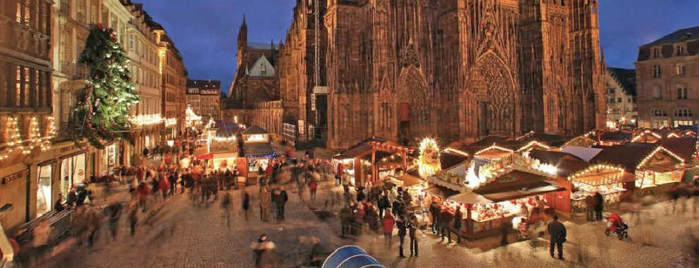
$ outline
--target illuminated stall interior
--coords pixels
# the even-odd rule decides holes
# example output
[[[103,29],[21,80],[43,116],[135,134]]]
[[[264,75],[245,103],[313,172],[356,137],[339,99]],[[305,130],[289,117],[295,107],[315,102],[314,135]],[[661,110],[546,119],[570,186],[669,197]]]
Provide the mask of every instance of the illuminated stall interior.
[[[685,164],[685,160],[674,153],[661,146],[637,144],[630,144],[628,145],[614,146],[602,148],[604,150],[592,160],[593,163],[619,165],[625,168],[627,172],[635,174],[635,187],[643,189],[660,185],[680,182],[685,172],[690,166]]]
[[[276,155],[276,149],[271,145],[269,134],[266,130],[258,126],[254,125],[242,132],[243,144],[243,152],[248,162],[248,172],[256,172],[260,169],[265,170],[270,162]]]
[[[381,178],[380,174],[381,168],[380,164],[382,159],[389,159],[388,161],[394,161],[399,157],[402,161],[399,168],[397,164],[390,166],[407,172],[409,166],[408,161],[409,155],[414,151],[412,149],[387,140],[382,138],[373,137],[365,140],[349,148],[340,154],[333,157],[334,164],[336,167],[341,164],[343,175],[349,176],[354,185],[363,185],[370,176],[373,182],[378,182]],[[390,172],[384,169],[384,174],[388,176],[392,171],[395,175],[395,169]],[[389,160],[392,156],[394,160]]]

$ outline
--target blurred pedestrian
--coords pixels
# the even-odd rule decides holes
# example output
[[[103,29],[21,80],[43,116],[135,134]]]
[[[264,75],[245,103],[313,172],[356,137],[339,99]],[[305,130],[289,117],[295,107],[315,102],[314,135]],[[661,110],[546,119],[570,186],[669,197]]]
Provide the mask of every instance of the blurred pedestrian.
[[[390,205],[390,200],[389,200],[387,191],[383,192],[379,199],[377,203],[379,203],[377,205],[379,209],[379,215],[382,219],[384,216],[384,211],[389,209]]]
[[[109,221],[109,226],[112,237],[115,241],[117,238],[119,221],[122,213],[123,205],[119,202],[113,202],[104,210],[108,213]]]
[[[415,215],[412,215],[409,222],[408,226],[410,241],[410,257],[414,256],[418,258],[418,244],[417,231],[418,233],[417,226],[417,219]]]
[[[454,230],[457,236],[457,244],[460,245],[461,243],[461,229],[462,225],[463,215],[461,211],[461,207],[457,205],[456,210],[454,215],[453,224]]]
[[[316,195],[318,184],[315,178],[312,178],[309,183],[310,198],[312,202],[315,202],[316,200]]]
[[[269,220],[269,213],[270,207],[272,200],[272,198],[271,194],[267,188],[268,187],[264,187],[260,195],[260,220],[265,221]]]
[[[405,217],[401,217],[396,223],[397,229],[398,227],[399,247],[399,257],[401,258],[405,258],[404,253],[404,247],[405,237],[407,234],[407,220]]]
[[[445,235],[447,237],[448,241],[448,243],[451,243],[451,235],[450,224],[451,226],[453,220],[453,216],[449,211],[448,207],[443,207],[439,215],[439,219],[441,236],[441,242],[444,242]]]
[[[353,220],[353,215],[352,210],[349,205],[345,205],[340,211],[341,227],[341,237],[345,238],[347,234],[348,235],[351,234],[351,227]]]
[[[598,192],[597,191],[594,195],[595,201],[595,220],[597,221],[601,221],[603,218],[604,202],[604,197]]]
[[[386,211],[386,215],[383,219],[383,227],[384,237],[386,241],[388,248],[390,248],[392,244],[392,236],[393,230],[395,223],[395,218],[391,215],[390,211]]]
[[[226,219],[227,226],[230,227],[230,212],[231,202],[232,204],[231,196],[229,192],[225,192],[221,201],[221,206],[224,211],[224,212]]]
[[[247,222],[248,219],[248,214],[250,207],[250,195],[246,192],[248,191],[243,191],[242,210],[243,208],[244,217]]]

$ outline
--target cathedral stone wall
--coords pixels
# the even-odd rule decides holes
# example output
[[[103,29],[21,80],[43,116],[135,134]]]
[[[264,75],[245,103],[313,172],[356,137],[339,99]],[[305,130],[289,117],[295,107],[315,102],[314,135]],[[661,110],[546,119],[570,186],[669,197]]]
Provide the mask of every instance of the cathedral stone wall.
[[[411,0],[329,0],[325,14],[324,23],[327,35],[325,70],[329,91],[328,110],[328,146],[336,148],[345,148],[370,136],[380,136],[407,144],[415,144],[424,137],[437,137],[443,143],[492,135],[513,136],[532,131],[569,135],[579,134],[601,126],[604,122],[604,65],[600,51],[596,1],[574,0],[453,0],[433,1]],[[281,83],[282,94],[292,95],[299,90],[285,91],[299,86],[296,82]],[[298,59],[282,54],[282,60],[293,66]]]

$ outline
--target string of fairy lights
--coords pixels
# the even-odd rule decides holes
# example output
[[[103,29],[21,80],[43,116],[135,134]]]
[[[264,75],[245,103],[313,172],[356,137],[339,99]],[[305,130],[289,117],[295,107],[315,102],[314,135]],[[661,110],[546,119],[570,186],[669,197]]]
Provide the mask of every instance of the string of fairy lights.
[[[51,141],[56,135],[56,130],[54,124],[54,116],[47,116],[47,123],[48,129],[45,136],[42,137],[41,130],[37,116],[33,116],[30,120],[29,136],[27,140],[22,140],[22,135],[17,116],[13,116],[8,118],[7,127],[4,129],[8,140],[5,144],[5,149],[0,154],[0,160],[6,160],[13,152],[18,151],[22,152],[22,154],[27,155],[31,153],[35,148],[40,147],[42,151],[47,151],[51,149]]]

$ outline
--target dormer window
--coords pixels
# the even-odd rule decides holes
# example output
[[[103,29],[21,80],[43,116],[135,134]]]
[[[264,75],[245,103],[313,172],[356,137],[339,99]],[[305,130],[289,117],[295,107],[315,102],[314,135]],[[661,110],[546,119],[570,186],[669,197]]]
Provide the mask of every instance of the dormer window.
[[[653,58],[658,58],[662,57],[660,55],[660,49],[658,48],[653,48]]]
[[[685,54],[685,50],[683,45],[677,45],[675,51],[676,49],[676,55],[679,56],[683,56]]]

